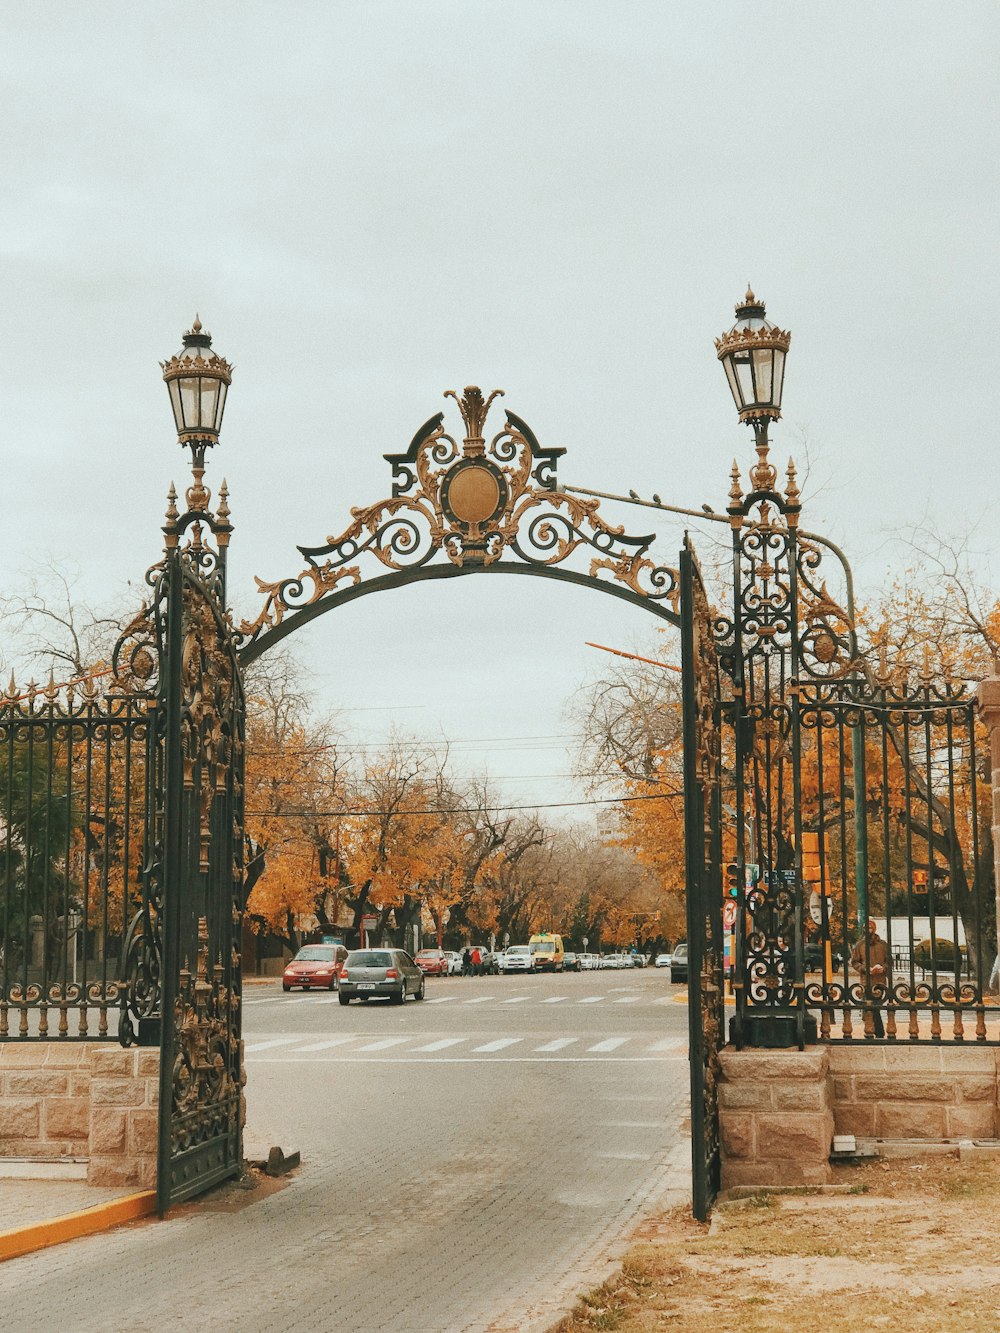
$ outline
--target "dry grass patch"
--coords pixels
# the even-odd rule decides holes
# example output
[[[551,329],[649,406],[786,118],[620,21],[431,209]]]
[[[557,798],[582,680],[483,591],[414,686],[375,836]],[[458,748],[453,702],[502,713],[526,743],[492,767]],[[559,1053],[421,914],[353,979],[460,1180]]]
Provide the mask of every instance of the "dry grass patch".
[[[606,1329],[627,1333],[666,1328],[693,1333],[718,1333],[719,1328],[738,1327],[741,1333],[783,1333],[812,1325],[904,1329],[909,1333],[995,1333],[1000,1330],[1000,1251],[997,1246],[996,1216],[1000,1198],[1000,1159],[984,1159],[972,1167],[935,1157],[923,1163],[904,1161],[838,1169],[838,1183],[850,1184],[855,1192],[836,1196],[756,1195],[719,1206],[708,1226],[695,1223],[683,1208],[648,1219],[636,1233],[637,1241],[616,1276],[586,1296],[553,1333]]]

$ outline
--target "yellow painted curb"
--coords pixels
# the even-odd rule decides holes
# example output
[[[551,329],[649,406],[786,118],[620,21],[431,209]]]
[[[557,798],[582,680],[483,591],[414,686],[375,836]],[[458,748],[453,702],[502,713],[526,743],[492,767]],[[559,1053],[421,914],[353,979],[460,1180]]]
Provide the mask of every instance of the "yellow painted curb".
[[[127,1222],[151,1215],[156,1209],[156,1191],[144,1191],[41,1222],[27,1225],[0,1233],[0,1262],[70,1240],[104,1231]]]

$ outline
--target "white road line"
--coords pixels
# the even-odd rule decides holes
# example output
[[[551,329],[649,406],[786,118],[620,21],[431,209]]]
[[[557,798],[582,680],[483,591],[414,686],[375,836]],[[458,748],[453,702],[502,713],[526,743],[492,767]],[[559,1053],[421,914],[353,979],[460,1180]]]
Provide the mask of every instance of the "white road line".
[[[613,1003],[618,1004],[627,1004],[638,1003],[642,997],[638,996],[628,996],[630,997],[621,998],[614,1000]]]
[[[673,1051],[679,1054],[686,1054],[686,1047],[687,1043],[674,1038],[670,1039],[665,1039],[655,1043],[648,1048],[650,1053],[655,1053],[663,1051]]]
[[[518,996],[514,997],[508,998],[500,1002],[506,1004],[514,1004],[526,1002],[532,997],[526,996]]]
[[[261,1056],[254,1064],[292,1064],[317,1066],[325,1063],[348,1064],[367,1064],[376,1063],[421,1065],[478,1063],[496,1065],[508,1063],[592,1063],[606,1066],[615,1064],[659,1063],[664,1057],[599,1055],[595,1056],[439,1056],[431,1055],[415,1057],[400,1055],[373,1055],[365,1056],[337,1055],[300,1058],[293,1054],[284,1058]]]
[[[406,1037],[391,1037],[378,1040],[356,1048],[360,1052],[378,1051],[403,1044],[411,1038]]]
[[[533,1049],[537,1052],[553,1052],[563,1049],[576,1042],[578,1038],[561,1038],[549,1042]]]
[[[489,1002],[495,998],[494,996],[487,995],[485,996],[479,996],[463,1001],[466,1004],[479,1004]]]
[[[600,1002],[605,998],[599,995],[597,996],[593,996],[585,997],[579,1000],[578,1003],[583,1004],[591,1004]]]
[[[277,1047],[293,1044],[302,1039],[298,1036],[292,1036],[290,1037],[280,1037],[245,1045],[244,1050],[245,1054],[249,1054],[255,1052]]]
[[[555,997],[549,997],[543,1000],[542,1003],[547,1004],[553,1004],[565,1001],[569,997],[563,996],[557,996]]]
[[[608,1160],[629,1161],[650,1161],[652,1154],[629,1152],[606,1152],[597,1154],[599,1158]]]
[[[586,1049],[589,1053],[611,1052],[624,1044],[630,1039],[627,1037],[605,1039]]]
[[[343,1045],[357,1039],[354,1034],[336,1037],[301,1046],[297,1048],[297,1053],[319,1051]]]
[[[467,1039],[463,1037],[458,1038],[451,1038],[439,1040],[426,1045],[415,1048],[416,1052],[431,1052],[445,1049],[460,1044]]]
[[[519,1043],[524,1039],[521,1038],[503,1038],[473,1048],[475,1053],[484,1053],[498,1051]]]
[[[457,999],[458,996],[450,995],[448,996],[443,996],[431,998],[425,1002],[429,1004],[435,1004],[448,1002]]]

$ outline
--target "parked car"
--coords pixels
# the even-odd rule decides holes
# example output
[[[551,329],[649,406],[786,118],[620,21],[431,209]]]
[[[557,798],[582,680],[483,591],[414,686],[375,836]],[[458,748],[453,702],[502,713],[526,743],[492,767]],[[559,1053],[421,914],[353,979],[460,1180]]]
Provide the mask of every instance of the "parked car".
[[[804,943],[803,951],[804,965],[805,971],[818,971],[822,969],[824,957],[824,947],[820,942]],[[843,950],[836,946],[831,949],[831,962],[834,971],[842,970],[844,959]]]
[[[415,956],[414,962],[424,975],[448,975],[448,959],[446,953],[442,950],[434,948],[420,950]]]
[[[504,955],[504,973],[521,972],[530,972],[534,970],[534,958],[529,945],[514,945],[507,948]]]
[[[581,970],[596,970],[599,966],[599,960],[597,955],[590,953],[583,953],[578,955],[580,963]]]
[[[655,959],[655,968],[670,968],[672,957],[671,953],[667,952],[658,954]]]
[[[646,957],[641,953],[637,952],[632,955],[632,964],[633,968],[645,968],[647,961]]]
[[[688,946],[685,941],[676,946],[671,957],[671,982],[688,982]]]
[[[565,971],[582,971],[581,956],[575,952],[565,952],[563,964]]]
[[[282,988],[286,993],[294,987],[336,989],[339,967],[347,956],[347,949],[339,945],[316,944],[303,946],[285,968],[282,981]]]
[[[504,951],[496,951],[493,956],[493,960],[496,966],[497,973],[502,973],[505,969],[505,955]]]
[[[364,1001],[377,996],[386,996],[398,1003],[403,1003],[409,993],[417,1000],[423,1000],[425,991],[425,977],[408,953],[399,949],[367,949],[351,951],[341,966],[338,980],[340,1005],[348,1005],[354,997]]]
[[[462,958],[461,954],[455,951],[446,951],[446,957],[448,961],[448,975],[461,975],[462,971]]]

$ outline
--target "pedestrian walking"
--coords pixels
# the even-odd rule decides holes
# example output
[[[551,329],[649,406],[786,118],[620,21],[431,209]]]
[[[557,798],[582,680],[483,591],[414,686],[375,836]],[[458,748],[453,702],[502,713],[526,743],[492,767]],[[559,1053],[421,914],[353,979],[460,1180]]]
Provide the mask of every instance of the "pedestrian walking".
[[[479,946],[474,946],[471,954],[472,974],[477,976],[482,975],[482,955]]]
[[[885,995],[888,972],[888,955],[886,943],[878,934],[875,919],[869,918],[867,925],[867,934],[856,942],[851,955],[851,964],[858,972],[865,984],[866,1000],[871,1000],[874,1036],[882,1039],[885,1034],[880,1004]]]
[[[472,954],[470,949],[467,945],[462,954],[462,976],[470,976],[472,972]]]

